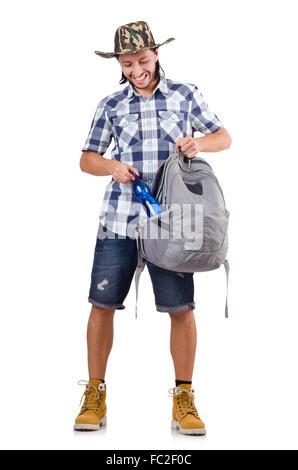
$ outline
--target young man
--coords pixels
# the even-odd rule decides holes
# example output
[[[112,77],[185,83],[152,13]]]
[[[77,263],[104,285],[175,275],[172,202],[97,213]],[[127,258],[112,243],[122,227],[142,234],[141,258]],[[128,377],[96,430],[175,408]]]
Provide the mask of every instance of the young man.
[[[75,429],[97,429],[106,422],[106,386],[104,381],[107,362],[113,344],[113,321],[115,309],[125,309],[123,303],[128,293],[137,263],[137,252],[134,228],[144,214],[144,209],[137,201],[132,191],[133,171],[150,186],[159,167],[179,146],[186,157],[193,158],[199,152],[210,152],[223,150],[230,146],[231,138],[215,114],[211,112],[196,85],[178,83],[165,78],[158,61],[158,47],[173,40],[169,39],[161,44],[156,44],[147,23],[141,21],[124,25],[116,29],[114,53],[95,52],[105,58],[116,57],[122,70],[122,83],[129,82],[127,87],[100,101],[83,151],[80,163],[82,171],[98,176],[113,175],[106,189],[100,215],[100,227],[95,248],[89,300],[92,305],[87,332],[89,379],[86,383],[84,403],[75,422]],[[191,385],[196,349],[196,328],[194,314],[194,290],[192,273],[185,273],[183,277],[147,262],[155,297],[156,309],[161,312],[168,312],[171,319],[171,331],[170,348],[176,376],[176,386],[172,390],[173,399],[172,426],[185,434],[205,434],[205,426],[196,409]],[[103,156],[113,136],[115,145],[110,159]],[[195,130],[204,133],[204,137],[192,138]]]

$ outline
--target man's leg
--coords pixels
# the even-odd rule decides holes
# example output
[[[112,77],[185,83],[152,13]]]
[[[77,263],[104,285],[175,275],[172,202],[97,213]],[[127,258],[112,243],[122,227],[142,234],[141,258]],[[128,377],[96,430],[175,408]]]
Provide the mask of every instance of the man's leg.
[[[195,318],[193,310],[187,310],[181,312],[169,313],[171,321],[170,349],[174,365],[176,380],[180,380],[191,381],[193,372],[195,358],[197,338]]]
[[[84,402],[80,412],[75,421],[74,430],[96,430],[106,424],[106,386],[104,382],[105,375],[108,357],[112,348],[113,338],[113,321],[115,309],[111,308],[100,308],[92,305],[91,312],[89,318],[87,330],[88,359],[89,377],[89,382],[82,381],[82,385],[86,384],[84,396]]]
[[[138,256],[135,239],[119,238],[115,233],[111,238],[106,231],[106,235],[100,232],[96,242],[91,277],[91,282],[88,300],[92,305],[87,331],[88,356],[89,382],[81,381],[80,385],[85,385],[84,401],[79,414],[75,421],[75,430],[95,430],[106,423],[106,384],[102,383],[105,378],[106,368],[113,341],[113,322],[115,309],[121,310],[125,308],[123,303],[128,293],[137,263]]]
[[[100,308],[93,305],[91,311],[88,323],[87,332],[88,358],[89,380],[94,379],[104,379],[105,377],[106,369],[108,358],[112,348],[113,340],[113,322],[115,309],[109,308]]]
[[[170,349],[174,365],[176,380],[182,381],[178,386],[173,388],[171,392],[173,396],[172,423],[172,428],[184,434],[203,435],[206,433],[205,424],[200,418],[194,403],[194,397],[191,383],[184,383],[192,381],[192,377],[194,365],[197,339],[195,319],[193,310],[187,310],[169,314],[171,319],[171,328]]]

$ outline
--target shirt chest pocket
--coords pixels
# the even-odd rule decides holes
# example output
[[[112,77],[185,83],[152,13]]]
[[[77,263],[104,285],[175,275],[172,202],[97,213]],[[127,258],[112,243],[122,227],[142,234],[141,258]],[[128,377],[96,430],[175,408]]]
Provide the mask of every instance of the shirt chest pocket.
[[[187,124],[185,114],[181,112],[169,111],[159,111],[160,136],[160,139],[168,141],[175,144],[179,137],[184,137],[187,135],[186,128]]]
[[[138,114],[128,114],[124,115],[118,116],[111,118],[113,123],[115,134],[115,138],[118,142],[120,148],[125,148],[129,146],[132,146],[139,142],[140,138],[139,123],[139,118]]]

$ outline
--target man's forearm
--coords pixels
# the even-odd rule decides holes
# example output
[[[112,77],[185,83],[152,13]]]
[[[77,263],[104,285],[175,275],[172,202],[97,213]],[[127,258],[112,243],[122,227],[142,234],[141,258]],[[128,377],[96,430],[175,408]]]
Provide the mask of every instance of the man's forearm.
[[[229,134],[225,128],[221,128],[220,130],[214,133],[208,134],[202,137],[196,138],[195,139],[198,145],[198,152],[215,152],[219,151],[224,150],[230,147],[232,140]]]
[[[80,166],[81,170],[87,173],[97,176],[104,176],[113,174],[113,169],[116,162],[112,160],[104,158],[103,156],[94,152],[90,152],[86,151],[81,155]]]

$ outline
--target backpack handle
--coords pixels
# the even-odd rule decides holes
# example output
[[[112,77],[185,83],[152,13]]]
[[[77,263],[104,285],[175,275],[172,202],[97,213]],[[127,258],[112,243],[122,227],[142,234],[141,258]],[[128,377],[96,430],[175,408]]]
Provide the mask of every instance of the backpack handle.
[[[179,157],[182,161],[183,158],[182,155],[184,155],[183,152],[182,152],[180,147],[178,149],[178,153]],[[191,166],[191,159],[187,157],[186,156],[184,157],[188,158],[188,167],[190,170]]]

